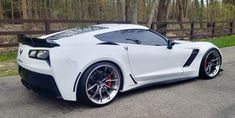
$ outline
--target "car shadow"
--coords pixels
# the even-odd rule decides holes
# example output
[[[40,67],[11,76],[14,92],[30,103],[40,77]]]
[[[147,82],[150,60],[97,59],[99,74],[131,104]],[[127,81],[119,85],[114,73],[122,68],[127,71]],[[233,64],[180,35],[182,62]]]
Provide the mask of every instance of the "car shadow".
[[[38,97],[39,101],[37,102],[42,102],[43,104],[47,104],[47,108],[48,106],[60,108],[60,111],[63,113],[65,113],[73,111],[74,109],[78,110],[77,109],[81,110],[97,108],[95,107],[91,107],[80,101],[75,102],[71,101],[67,101],[59,99],[57,99],[52,97],[41,95],[36,96]],[[140,95],[146,92],[150,92],[154,90],[164,89],[173,87],[185,84],[188,84],[195,81],[196,81],[200,80],[196,78],[192,79],[186,80],[170,83],[164,84],[158,84],[145,87],[140,88],[125,92],[121,93],[118,94],[117,97],[111,104],[119,101],[120,100],[124,99],[133,95]]]
[[[157,83],[153,85],[145,86],[147,87],[142,87],[128,91],[120,93],[119,94],[117,97],[120,99],[131,96],[133,94],[138,95],[136,94],[141,94],[143,93],[152,91],[157,89],[158,90],[163,89],[170,88],[181,85],[190,83],[196,81],[200,80],[197,78],[192,78],[194,79],[190,79],[179,81],[168,83],[161,83],[159,84]]]

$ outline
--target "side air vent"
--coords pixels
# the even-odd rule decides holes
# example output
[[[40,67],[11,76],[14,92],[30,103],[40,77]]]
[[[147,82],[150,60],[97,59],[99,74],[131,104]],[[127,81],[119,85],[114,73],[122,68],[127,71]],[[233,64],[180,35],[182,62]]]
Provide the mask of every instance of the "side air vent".
[[[134,83],[137,84],[137,82],[133,77],[131,74],[129,74]]]
[[[190,56],[186,62],[183,67],[187,67],[191,65],[192,61],[193,62],[199,51],[199,49],[193,49],[193,50]]]

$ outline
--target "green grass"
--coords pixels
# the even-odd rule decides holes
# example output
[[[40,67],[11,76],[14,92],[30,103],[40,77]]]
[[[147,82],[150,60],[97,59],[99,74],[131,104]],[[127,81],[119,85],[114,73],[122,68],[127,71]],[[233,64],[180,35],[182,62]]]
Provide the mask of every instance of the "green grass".
[[[17,53],[15,52],[9,52],[7,53],[0,53],[0,77],[15,75],[17,75],[18,74],[16,60]]]
[[[14,62],[16,60],[17,52],[11,52],[7,53],[0,53],[0,62]]]
[[[224,36],[226,37],[221,37],[213,38],[198,40],[201,41],[206,41],[210,42],[214,44],[220,48],[232,46],[235,46],[235,36]]]

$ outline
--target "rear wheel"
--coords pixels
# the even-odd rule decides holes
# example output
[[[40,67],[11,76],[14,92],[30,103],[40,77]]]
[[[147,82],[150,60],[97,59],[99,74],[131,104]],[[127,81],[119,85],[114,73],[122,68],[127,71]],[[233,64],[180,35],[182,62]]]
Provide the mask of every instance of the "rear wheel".
[[[84,73],[81,77],[78,87],[78,98],[83,101],[93,106],[102,106],[107,104],[111,102],[115,97],[119,91],[122,81],[121,77],[121,73],[119,69],[113,64],[108,62],[99,62],[89,67]]]
[[[217,76],[219,72],[221,67],[222,59],[220,53],[217,49],[213,48],[209,50],[208,50],[204,56],[202,62],[201,61],[200,72],[200,77],[207,79],[211,79]]]

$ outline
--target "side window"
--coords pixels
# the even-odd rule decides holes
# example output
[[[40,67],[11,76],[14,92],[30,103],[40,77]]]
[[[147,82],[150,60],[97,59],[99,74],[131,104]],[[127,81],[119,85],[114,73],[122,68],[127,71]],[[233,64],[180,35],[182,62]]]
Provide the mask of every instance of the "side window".
[[[123,43],[127,43],[126,42],[124,38],[120,31],[113,31],[115,32],[110,32],[101,34],[95,35],[95,37],[102,41],[109,42]]]
[[[160,46],[167,45],[167,41],[163,38],[157,34],[149,30],[137,29],[132,29],[128,30],[123,30],[122,33],[127,41],[127,43],[135,44],[148,45]]]

